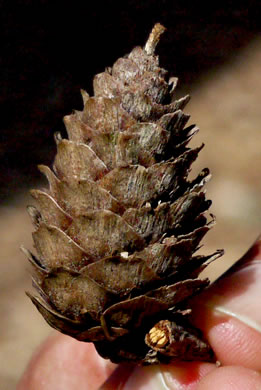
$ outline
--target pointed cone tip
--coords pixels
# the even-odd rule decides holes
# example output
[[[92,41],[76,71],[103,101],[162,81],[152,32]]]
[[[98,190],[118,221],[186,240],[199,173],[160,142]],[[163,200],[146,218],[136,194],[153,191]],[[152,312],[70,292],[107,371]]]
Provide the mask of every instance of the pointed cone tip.
[[[155,49],[160,39],[160,37],[166,29],[164,26],[159,23],[156,23],[153,28],[145,45],[144,50],[145,51],[147,55],[153,55],[155,51]]]

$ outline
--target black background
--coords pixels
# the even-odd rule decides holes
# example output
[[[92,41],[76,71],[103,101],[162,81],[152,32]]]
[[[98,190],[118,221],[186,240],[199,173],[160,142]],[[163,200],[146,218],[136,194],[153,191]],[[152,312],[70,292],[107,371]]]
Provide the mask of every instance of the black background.
[[[1,201],[11,199],[13,195],[40,177],[36,167],[38,163],[51,164],[55,151],[53,136],[54,131],[64,132],[62,117],[75,109],[82,109],[80,87],[92,94],[92,79],[94,74],[102,71],[119,57],[125,54],[135,46],[144,44],[154,23],[161,22],[167,29],[157,50],[160,55],[162,66],[180,78],[180,83],[187,92],[193,89],[193,85],[212,69],[228,61],[260,31],[261,8],[259,1],[214,1],[206,5],[202,2],[170,1],[98,1],[71,2],[61,1],[34,0],[28,1],[9,1],[0,1],[0,26],[2,39],[0,57],[0,91],[1,123],[0,156],[1,160],[0,189]]]

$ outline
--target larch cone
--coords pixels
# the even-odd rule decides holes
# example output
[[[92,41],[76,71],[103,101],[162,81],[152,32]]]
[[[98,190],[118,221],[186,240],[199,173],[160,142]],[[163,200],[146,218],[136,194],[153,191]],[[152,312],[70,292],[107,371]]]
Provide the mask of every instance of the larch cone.
[[[209,169],[205,169],[192,181],[187,180],[191,165],[203,146],[191,150],[187,145],[198,129],[195,125],[186,126],[190,116],[182,112],[190,96],[175,101],[174,94],[177,78],[172,78],[167,82],[167,71],[159,67],[158,57],[153,53],[165,27],[156,23],[144,48],[136,47],[126,56],[117,60],[112,67],[94,77],[94,97],[90,96],[83,90],[84,109],[64,118],[69,139],[62,139],[61,134],[56,134],[57,152],[52,170],[46,166],[39,167],[49,180],[49,189],[33,190],[31,195],[38,201],[39,211],[31,205],[28,209],[35,227],[33,238],[37,256],[24,249],[33,267],[33,284],[40,297],[29,295],[32,301],[48,323],[54,328],[81,341],[93,342],[100,355],[116,363],[126,361],[144,364],[165,363],[175,360],[215,360],[213,352],[199,331],[190,324],[188,299],[208,287],[209,279],[200,279],[199,275],[209,262],[221,256],[223,251],[219,250],[209,256],[194,255],[202,238],[213,225],[214,221],[208,222],[205,214],[211,203],[205,196],[204,184],[210,179]]]

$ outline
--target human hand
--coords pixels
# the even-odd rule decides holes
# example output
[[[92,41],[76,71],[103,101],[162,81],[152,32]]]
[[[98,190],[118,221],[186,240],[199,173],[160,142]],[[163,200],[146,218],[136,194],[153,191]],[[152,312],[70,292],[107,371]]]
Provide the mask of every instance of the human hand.
[[[51,337],[46,341],[33,358],[16,390],[128,390],[165,389],[176,390],[252,390],[261,389],[261,333],[261,237],[248,252],[231,270],[209,289],[192,301],[193,316],[192,320],[196,326],[202,329],[221,364],[219,368],[214,364],[199,362],[183,362],[167,365],[143,367],[135,367],[128,365],[119,365],[114,372],[116,366],[98,356],[92,344],[81,343],[67,336],[57,334]]]

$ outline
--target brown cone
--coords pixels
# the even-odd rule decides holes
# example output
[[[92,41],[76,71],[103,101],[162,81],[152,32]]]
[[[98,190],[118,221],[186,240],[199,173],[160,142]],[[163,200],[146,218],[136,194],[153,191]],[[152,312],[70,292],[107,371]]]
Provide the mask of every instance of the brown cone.
[[[39,211],[29,206],[29,211],[35,227],[33,236],[37,257],[24,250],[34,269],[33,284],[41,297],[30,296],[37,308],[52,327],[81,341],[93,342],[101,355],[115,362],[130,361],[147,364],[180,360],[213,360],[213,354],[208,344],[202,340],[199,331],[193,330],[188,321],[189,311],[186,303],[189,298],[208,286],[209,281],[199,279],[198,275],[209,262],[221,255],[221,250],[208,257],[194,255],[201,240],[213,223],[208,223],[205,214],[211,203],[206,199],[203,187],[210,177],[208,169],[203,170],[193,182],[187,180],[191,165],[203,146],[192,150],[186,146],[198,129],[195,125],[185,127],[190,117],[181,111],[189,100],[189,96],[175,101],[172,96],[178,79],[166,80],[167,72],[160,68],[154,51],[164,28],[156,23],[144,48],[137,47],[127,56],[116,61],[114,65],[94,77],[94,98],[83,92],[84,109],[64,118],[69,139],[62,139],[60,135],[56,134],[57,153],[52,170],[45,166],[39,167],[49,180],[49,189],[31,191],[38,203]]]

